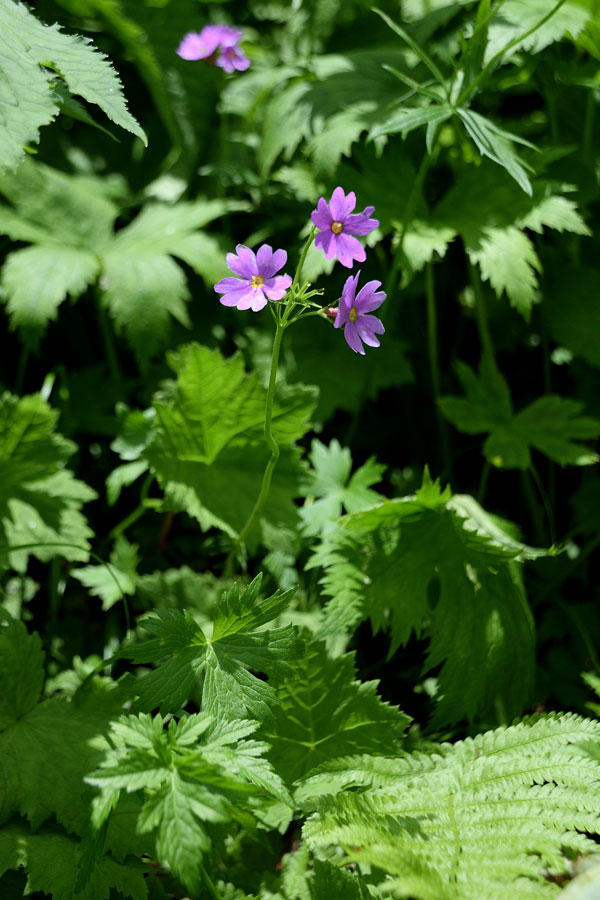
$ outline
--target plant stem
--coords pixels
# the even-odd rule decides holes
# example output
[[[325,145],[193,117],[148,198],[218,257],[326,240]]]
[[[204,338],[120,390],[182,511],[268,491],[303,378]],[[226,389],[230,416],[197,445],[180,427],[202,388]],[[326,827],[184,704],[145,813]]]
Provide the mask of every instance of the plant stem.
[[[475,309],[479,334],[484,354],[495,363],[495,354],[487,317],[484,291],[478,269],[473,263],[469,261],[470,274],[475,298]]]
[[[220,896],[216,889],[212,880],[206,871],[206,870],[201,863],[199,867],[202,880],[209,896],[213,900],[221,900]]]
[[[239,534],[230,553],[231,558],[235,550],[242,545],[255,523],[268,497],[273,472],[279,457],[279,447],[272,432],[272,420],[275,386],[281,345],[284,331],[287,324],[286,317],[288,312],[293,307],[290,303],[281,321],[277,323],[273,345],[271,366],[267,394],[265,412],[264,434],[267,445],[271,451],[271,456],[266,466],[259,495],[248,519]],[[302,259],[298,269],[301,269]]]
[[[401,228],[390,271],[385,286],[385,290],[388,300],[396,284],[399,270],[404,256],[403,247],[406,234],[413,220],[417,200],[434,155],[426,153],[422,160],[408,196],[403,215]]]
[[[449,444],[446,423],[441,413],[438,402],[441,392],[441,379],[439,365],[439,352],[437,334],[437,318],[433,264],[428,262],[425,273],[425,286],[426,296],[429,361],[432,389],[435,409],[440,435],[444,465],[448,458]]]
[[[114,380],[120,384],[122,381],[122,376],[112,332],[109,325],[105,309],[103,308],[99,294],[97,292],[96,297],[96,303],[97,317],[104,345],[108,366]]]

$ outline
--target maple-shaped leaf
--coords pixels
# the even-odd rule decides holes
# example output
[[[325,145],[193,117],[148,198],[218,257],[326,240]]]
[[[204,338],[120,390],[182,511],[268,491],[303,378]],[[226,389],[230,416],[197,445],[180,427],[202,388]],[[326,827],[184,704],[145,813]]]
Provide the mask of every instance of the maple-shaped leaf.
[[[116,603],[123,599],[124,595],[131,595],[135,592],[136,584],[136,571],[139,560],[138,555],[138,546],[131,544],[120,534],[116,540],[109,562],[102,565],[90,565],[73,570],[70,574],[87,587],[92,595],[101,598],[103,611],[107,611]]]
[[[508,384],[490,359],[483,357],[478,376],[467,364],[457,363],[457,374],[465,392],[465,397],[441,397],[439,403],[443,414],[458,430],[473,434],[489,432],[483,448],[486,459],[499,468],[530,468],[532,447],[561,465],[589,465],[598,460],[597,454],[575,441],[596,438],[600,433],[600,421],[582,414],[582,403],[553,395],[545,395],[518,412],[513,412]]]
[[[285,680],[275,688],[279,704],[275,711],[274,720],[263,727],[263,734],[272,747],[269,755],[276,769],[289,784],[304,776],[314,768],[334,758],[359,753],[370,753],[374,755],[392,755],[397,751],[398,742],[411,720],[398,709],[384,702],[377,695],[378,681],[360,682],[355,679],[354,654],[348,653],[336,658],[330,658],[323,642],[310,645],[305,657],[294,665],[294,677],[292,681]]]
[[[202,713],[171,720],[165,730],[160,714],[152,718],[146,714],[123,716],[113,724],[100,767],[86,778],[86,782],[102,790],[95,800],[93,821],[99,829],[108,816],[121,791],[142,792],[143,802],[136,825],[142,834],[156,833],[156,854],[191,892],[199,890],[202,859],[211,849],[210,829],[213,824],[227,822],[234,817],[232,807],[262,790],[284,801],[292,801],[281,780],[263,757],[268,745],[246,737],[256,730],[258,723],[249,721],[221,722],[209,733],[214,718],[210,715]]]
[[[447,724],[480,714],[495,716],[501,707],[509,717],[518,713],[528,698],[533,676],[533,624],[516,561],[544,554],[517,542],[483,514],[473,515],[479,505],[470,497],[469,503],[432,483],[427,474],[417,495],[384,501],[373,508],[341,518],[337,530],[325,536],[308,564],[324,568],[323,591],[332,598],[326,609],[323,636],[333,635],[369,617],[375,629],[390,629],[390,655],[414,633],[431,639],[426,669],[440,666],[435,724]]]
[[[300,495],[309,498],[300,512],[303,523],[303,533],[310,536],[319,534],[331,526],[332,521],[338,518],[344,510],[348,512],[355,512],[380,501],[382,497],[370,487],[380,481],[385,467],[377,463],[373,457],[351,475],[352,461],[350,450],[342,447],[336,439],[332,440],[328,447],[315,438],[312,442],[309,457],[312,466],[303,482]]]
[[[93,534],[80,510],[84,502],[95,499],[96,493],[64,467],[76,449],[76,445],[55,431],[58,414],[37,394],[20,398],[5,392],[0,397],[0,569],[9,565],[21,572],[25,571],[29,554],[45,562],[58,554],[70,560],[88,561],[89,539]],[[10,550],[20,545],[30,545],[20,549]]]
[[[243,202],[200,199],[171,205],[150,201],[130,223],[115,231],[119,209],[110,195],[110,183],[99,178],[64,173],[40,163],[25,160],[14,174],[0,177],[0,194],[6,198],[6,205],[0,205],[0,234],[31,244],[8,254],[2,273],[2,284],[12,326],[22,328],[27,339],[34,344],[49,321],[57,318],[59,308],[67,296],[76,299],[97,282],[102,301],[120,332],[124,332],[142,363],[164,345],[172,318],[189,328],[187,278],[177,260],[185,262],[212,285],[215,277],[215,259],[224,257],[216,239],[199,229],[230,210],[244,208]]]
[[[274,686],[252,674],[252,670],[276,679],[293,675],[295,670],[289,663],[302,657],[304,648],[295,626],[263,630],[263,626],[279,616],[287,607],[294,590],[278,592],[260,603],[256,602],[262,578],[260,574],[240,594],[237,584],[224,593],[216,607],[212,635],[208,636],[189,611],[162,611],[141,621],[141,627],[154,636],[150,641],[125,648],[118,654],[139,663],[161,662],[160,667],[136,680],[131,689],[139,696],[134,709],[151,710],[159,707],[162,713],[175,712],[182,707],[199,677],[203,674],[202,709],[215,714],[218,720],[250,717],[260,720],[273,717],[272,706],[277,702]]]
[[[122,433],[112,446],[128,464],[144,459],[164,490],[166,508],[184,511],[197,519],[204,530],[217,526],[235,538],[250,516],[256,500],[256,493],[270,455],[262,437],[266,391],[256,374],[247,374],[240,356],[225,359],[218,351],[192,343],[169,355],[168,360],[177,375],[176,380],[166,382],[153,399],[153,406],[145,413],[133,411],[124,418]],[[289,527],[297,524],[297,509],[294,503],[301,469],[300,452],[292,444],[306,433],[317,398],[316,388],[297,385],[276,391],[273,413],[273,432],[281,447],[281,455],[273,475],[270,493],[262,513],[264,519],[278,526]],[[114,487],[123,480],[121,475],[112,477]]]
[[[314,877],[310,880],[309,885],[311,900],[371,900],[372,895],[366,882],[356,872],[352,873],[346,868],[340,868],[329,861],[315,858],[313,863]]]
[[[533,182],[531,195],[524,193],[501,169],[485,162],[482,166],[467,172],[445,196],[432,214],[432,224],[439,229],[450,227],[461,235],[470,261],[479,267],[483,279],[489,281],[497,296],[501,297],[506,293],[511,304],[527,319],[538,294],[538,278],[542,265],[528,231],[546,233],[547,228],[559,232],[570,232],[581,235],[589,235],[590,231],[569,194],[574,190],[571,186],[540,179]]]

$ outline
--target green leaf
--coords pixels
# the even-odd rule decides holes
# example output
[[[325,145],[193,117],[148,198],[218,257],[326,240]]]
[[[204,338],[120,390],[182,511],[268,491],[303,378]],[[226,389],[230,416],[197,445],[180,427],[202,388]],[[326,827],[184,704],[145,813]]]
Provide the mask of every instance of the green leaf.
[[[102,599],[102,611],[107,611],[116,603],[123,599],[124,595],[132,595],[136,588],[136,571],[139,560],[138,555],[138,546],[130,544],[121,534],[115,541],[115,545],[110,557],[110,563],[103,565],[91,565],[74,570],[71,574],[85,586],[89,589],[91,594]]]
[[[272,717],[276,696],[273,685],[254,676],[249,670],[267,673],[271,679],[280,679],[294,673],[289,661],[302,658],[304,646],[293,625],[264,631],[259,629],[286,610],[292,592],[277,593],[255,606],[261,580],[259,575],[239,596],[237,584],[223,594],[217,606],[212,634],[210,638],[187,610],[170,610],[142,620],[141,627],[154,636],[150,641],[124,649],[118,654],[140,664],[169,659],[152,672],[135,681],[134,690],[138,697],[136,708],[150,710],[160,707],[161,713],[174,712],[181,708],[200,675],[204,674],[202,691],[203,709],[225,719],[251,717],[260,720]]]
[[[324,569],[323,590],[331,599],[326,610],[324,636],[334,634],[368,617],[375,630],[390,629],[390,655],[414,633],[428,635],[431,641],[426,669],[440,666],[435,725],[455,723],[465,716],[497,716],[498,702],[509,717],[520,712],[531,690],[533,667],[533,626],[515,560],[522,556],[513,539],[505,540],[502,532],[490,533],[485,521],[474,519],[461,505],[455,506],[448,491],[443,492],[426,477],[418,495],[388,501],[340,520],[338,530],[326,536],[308,564],[312,568],[318,565]]]
[[[460,108],[456,111],[469,135],[475,144],[481,155],[489,158],[504,168],[527,194],[532,195],[532,187],[524,168],[512,147],[512,142],[521,140],[516,136],[501,129],[483,116],[469,109]]]
[[[77,872],[80,844],[61,832],[44,828],[40,833],[33,834],[22,824],[16,822],[0,827],[0,876],[8,869],[25,868],[28,876],[26,890],[27,895],[40,891],[49,895],[56,900],[106,900],[112,889],[119,891],[122,896],[134,900],[146,900],[148,892],[144,876],[147,870],[146,865],[131,858],[125,863],[120,863],[106,854],[94,869],[94,878],[81,892],[76,890]]]
[[[499,298],[506,291],[511,304],[527,318],[537,295],[540,262],[530,238],[524,232],[524,228],[540,233],[548,228],[585,235],[590,234],[574,203],[566,194],[573,189],[568,185],[537,181],[533,184],[531,197],[524,194],[505,173],[485,162],[476,170],[468,171],[450,191],[434,211],[433,222],[436,227],[451,227],[461,234],[471,262],[479,265],[482,277],[489,280]]]
[[[93,253],[76,248],[55,244],[47,243],[19,250],[7,256],[2,275],[2,285],[9,298],[7,307],[10,314],[12,327],[43,328],[51,321],[56,319],[58,308],[69,294],[76,298],[95,281],[100,269],[99,260]]]
[[[4,122],[0,141],[0,168],[15,168],[23,154],[24,145],[37,141],[39,128],[49,123],[59,111],[60,97],[52,90],[57,71],[71,92],[99,106],[113,122],[138,136],[147,144],[144,132],[128,111],[122,94],[120,81],[104,56],[93,48],[88,40],[75,35],[62,34],[57,25],[47,26],[38,21],[25,5],[9,0],[0,0],[0,76],[6,87],[0,102],[0,116]]]
[[[41,694],[44,678],[44,656],[39,635],[35,633],[29,635],[24,625],[19,621],[10,618],[4,624],[0,624],[0,732],[32,711],[37,703]]]
[[[486,62],[508,44],[534,27],[557,5],[556,0],[529,0],[525,5],[517,0],[506,0],[501,9],[491,22],[489,30],[489,41],[486,53]],[[516,53],[520,48],[532,53],[538,53],[554,42],[563,39],[567,34],[574,38],[583,30],[590,17],[590,12],[575,0],[566,0],[542,26],[513,46],[512,53]]]
[[[202,858],[211,850],[211,830],[213,825],[230,821],[236,815],[232,805],[261,790],[288,798],[287,792],[270,765],[262,757],[267,747],[260,742],[243,740],[257,728],[257,722],[239,721],[218,726],[207,735],[212,719],[210,715],[201,713],[169,722],[168,730],[164,730],[161,716],[153,718],[145,714],[124,716],[111,726],[110,742],[105,740],[105,752],[100,767],[85,779],[89,784],[99,787],[102,792],[96,799],[96,811],[107,810],[106,801],[125,788],[129,792],[144,791],[144,801],[138,820],[138,830],[143,834],[156,832],[156,851],[160,860],[168,865],[190,892],[200,891]],[[101,824],[100,815],[95,818],[97,827]]]
[[[276,710],[274,721],[263,726],[264,736],[271,745],[270,757],[276,769],[289,784],[303,777],[313,769],[338,757],[359,753],[369,753],[377,755],[394,755],[399,741],[410,721],[400,710],[382,701],[377,694],[378,681],[360,682],[355,679],[354,654],[348,653],[334,659],[330,658],[323,643],[316,643],[309,646],[306,656],[295,665],[295,677],[280,684],[276,689],[279,705]]]
[[[300,511],[303,523],[303,533],[310,536],[317,535],[328,529],[328,524],[340,516],[343,509],[348,512],[355,512],[380,501],[382,496],[370,488],[380,481],[385,469],[372,457],[351,476],[352,461],[349,448],[342,448],[337,439],[332,440],[328,447],[315,438],[312,442],[309,457],[312,467],[308,472],[301,488],[300,495],[306,497],[307,501]]]
[[[559,881],[571,871],[572,859],[595,851],[594,835],[600,803],[588,786],[598,778],[599,762],[586,758],[576,743],[599,738],[599,724],[573,715],[551,713],[450,744],[430,745],[426,752],[402,753],[395,759],[352,757],[329,765],[305,783],[305,794],[316,796],[316,811],[304,826],[303,835],[314,853],[341,846],[345,861],[367,867],[376,886],[395,897],[409,897],[421,900],[456,900],[508,898],[522,900],[557,896],[561,888],[547,879],[549,871]]]
[[[445,104],[434,104],[424,107],[407,107],[396,111],[385,121],[375,126],[371,131],[369,135],[372,139],[382,135],[400,133],[404,136],[423,125],[436,126],[441,124],[453,115],[453,111],[451,107]]]
[[[69,560],[87,561],[91,532],[80,510],[83,503],[96,497],[95,492],[81,481],[76,480],[65,466],[68,459],[77,448],[54,430],[58,415],[38,394],[19,398],[6,393],[0,396],[0,567],[9,565],[21,572],[25,572],[29,555],[45,561],[59,554]],[[24,544],[33,546],[10,552],[10,548]]]
[[[312,900],[369,900],[372,896],[367,885],[358,874],[353,874],[345,868],[340,868],[327,861],[315,858],[313,863],[314,871],[314,877],[309,883]]]
[[[473,434],[490,432],[483,449],[489,462],[500,468],[528,468],[531,464],[530,448],[533,447],[561,465],[588,465],[598,460],[596,454],[574,441],[596,437],[600,432],[600,422],[590,417],[581,416],[582,403],[552,395],[547,395],[535,401],[516,414],[512,412],[509,390],[505,380],[492,363],[484,358],[481,363],[479,377],[466,365],[459,363],[457,373],[466,394],[466,398],[442,397],[438,401],[444,415],[458,430]]]

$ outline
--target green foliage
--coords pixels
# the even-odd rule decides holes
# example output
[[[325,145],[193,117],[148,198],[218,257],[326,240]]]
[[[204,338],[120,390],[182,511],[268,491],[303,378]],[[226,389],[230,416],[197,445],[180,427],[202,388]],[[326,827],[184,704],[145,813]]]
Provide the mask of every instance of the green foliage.
[[[342,509],[350,513],[359,511],[380,501],[382,496],[371,490],[371,486],[379,482],[385,469],[372,457],[351,476],[352,460],[349,448],[342,448],[337,440],[332,440],[328,447],[315,439],[312,443],[309,458],[312,466],[299,492],[308,499],[300,513],[303,523],[303,534],[310,536],[319,535],[325,530],[331,530],[333,523],[342,513]]]
[[[99,597],[102,601],[102,610],[108,610],[126,595],[134,594],[136,583],[136,572],[138,561],[138,547],[130,544],[123,536],[119,536],[110,557],[110,562],[103,565],[92,565],[79,568],[72,573],[84,586],[88,588],[93,596]]]
[[[168,356],[169,363],[178,380],[163,383],[162,390],[155,395],[152,409],[145,414],[131,413],[125,420],[122,434],[112,447],[127,461],[143,457],[163,488],[168,508],[183,510],[198,520],[203,530],[216,526],[235,536],[247,520],[255,501],[255,492],[269,454],[261,442],[266,393],[256,374],[246,375],[241,357],[225,360],[218,351],[189,343]],[[296,483],[301,471],[294,443],[308,430],[308,420],[317,400],[314,388],[297,385],[280,390],[276,395],[273,417],[273,433],[284,450],[274,476],[270,496],[263,513],[266,519],[280,525],[296,524],[297,514],[292,499],[296,494]]]
[[[293,591],[278,592],[256,605],[261,579],[260,574],[240,594],[236,584],[224,593],[216,607],[212,634],[209,638],[188,610],[159,611],[141,622],[143,629],[154,636],[150,641],[121,650],[120,655],[139,663],[159,662],[169,657],[159,668],[137,680],[133,688],[138,697],[136,709],[152,710],[160,706],[161,713],[175,712],[181,708],[201,673],[205,676],[202,689],[203,710],[227,719],[249,716],[261,720],[273,716],[272,704],[277,702],[273,684],[262,681],[252,674],[249,669],[266,673],[272,678],[291,676],[294,670],[290,663],[303,655],[303,642],[299,640],[297,628],[291,625],[266,631],[259,630],[286,609]]]
[[[156,832],[156,850],[159,859],[168,865],[190,891],[198,891],[202,878],[202,860],[211,848],[209,826],[233,820],[235,814],[233,808],[253,793],[253,786],[266,791],[285,801],[289,796],[280,779],[261,756],[267,746],[254,740],[243,740],[257,728],[256,722],[239,721],[217,725],[199,745],[199,739],[211,725],[212,717],[203,713],[170,720],[166,731],[161,716],[151,717],[145,714],[124,716],[113,724],[100,768],[86,778],[87,783],[103,789],[94,801],[94,824],[99,828],[110,814],[122,790],[130,793],[143,791],[144,801],[139,813],[137,827],[142,834]]]
[[[0,0],[0,72],[4,87],[0,103],[0,115],[3,125],[0,141],[0,170],[15,168],[23,154],[24,145],[37,141],[40,127],[49,123],[56,117],[63,103],[63,95],[58,86],[65,84],[70,92],[98,105],[113,122],[140,137],[146,143],[145,133],[127,110],[118,77],[104,56],[95,50],[88,40],[75,35],[68,35],[61,32],[58,26],[47,26],[38,21],[25,5],[11,0]]]
[[[483,358],[480,367],[479,377],[464,363],[457,363],[457,375],[466,394],[466,398],[444,397],[438,400],[444,416],[460,430],[472,434],[490,432],[483,449],[486,458],[498,468],[531,468],[530,448],[535,448],[561,465],[591,465],[599,459],[597,455],[574,441],[597,437],[600,433],[600,422],[593,418],[580,415],[583,405],[572,400],[546,394],[514,415],[507,383],[491,361]]]
[[[84,483],[74,478],[66,463],[76,450],[76,445],[56,432],[57,413],[38,394],[19,398],[7,392],[0,396],[0,570],[8,566],[25,573],[29,556],[46,561],[59,554],[69,560],[87,560],[92,533],[81,511],[82,504],[95,498],[95,492]]]
[[[89,287],[98,284],[102,305],[108,309],[118,331],[124,332],[139,358],[147,359],[163,344],[171,317],[188,328],[190,323],[186,308],[189,292],[184,272],[173,257],[185,263],[208,280],[221,273],[214,259],[222,254],[218,242],[199,229],[230,210],[244,205],[218,200],[198,200],[173,206],[158,202],[149,203],[131,223],[117,231],[113,230],[119,211],[109,195],[109,183],[86,176],[67,175],[49,167],[29,162],[22,164],[16,173],[0,178],[0,191],[11,205],[0,207],[0,231],[13,239],[31,242],[32,246],[9,253],[3,269],[2,281],[12,325],[37,334],[57,317],[58,309],[68,295],[75,300]]]
[[[289,784],[302,778],[315,768],[341,756],[359,752],[392,756],[410,720],[399,710],[381,701],[376,693],[377,682],[356,682],[352,653],[332,659],[328,656],[324,643],[311,644],[304,658],[295,664],[293,677],[285,680],[276,689],[277,705],[273,722],[264,727],[264,733],[272,748],[270,757],[276,769]]]
[[[455,743],[436,746],[424,753],[402,754],[396,759],[379,759],[366,756],[349,758],[324,769],[305,782],[306,795],[318,809],[304,827],[304,835],[313,849],[332,844],[343,847],[347,861],[367,863],[391,877],[379,885],[388,895],[429,900],[444,898],[495,898],[501,895],[527,900],[555,896],[560,890],[545,875],[559,876],[567,870],[569,855],[595,851],[595,845],[583,832],[594,829],[598,810],[598,795],[588,787],[598,778],[598,763],[587,759],[575,745],[577,741],[599,735],[599,724],[575,716],[555,714],[528,719],[510,728],[503,728]]]
[[[516,561],[537,555],[504,534],[500,528],[488,529],[485,516],[471,517],[471,510],[477,506],[472,497],[464,510],[460,499],[432,484],[426,472],[422,487],[415,496],[389,500],[368,510],[344,517],[335,531],[325,536],[308,564],[324,568],[323,590],[331,599],[326,609],[325,633],[329,635],[369,617],[375,630],[390,629],[390,655],[414,633],[428,635],[431,641],[425,669],[440,666],[435,724],[457,723],[463,716],[512,716],[521,710],[531,692],[533,661],[533,625]]]

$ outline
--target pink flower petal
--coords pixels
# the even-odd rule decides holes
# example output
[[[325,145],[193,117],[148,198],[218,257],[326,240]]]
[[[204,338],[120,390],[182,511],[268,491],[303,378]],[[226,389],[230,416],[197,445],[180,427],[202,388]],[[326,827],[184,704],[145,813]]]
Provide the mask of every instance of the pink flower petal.
[[[370,312],[378,308],[386,300],[386,295],[384,291],[376,291],[381,286],[381,282],[377,281],[370,281],[363,286],[356,297],[356,306],[360,314]]]
[[[333,219],[328,206],[324,198],[322,197],[318,200],[317,209],[311,215],[311,220],[315,226],[321,229],[327,229],[330,225]]]
[[[213,45],[211,41],[206,41],[204,33],[190,32],[184,36],[177,49],[176,52],[181,58],[191,61],[205,58],[211,55],[214,51],[216,47],[216,43]]]
[[[278,301],[282,299],[292,282],[292,278],[288,275],[283,275],[266,279],[262,289],[266,296],[273,301]]]
[[[345,327],[344,332],[344,336],[351,349],[364,356],[365,352],[356,328],[356,324],[348,322]]]
[[[238,304],[238,309],[243,310],[251,308],[255,311],[258,311],[266,305],[267,301],[260,288],[250,288]]]
[[[251,286],[248,279],[243,281],[238,278],[230,277],[225,277],[218,282],[214,287],[215,292],[220,293],[227,293],[241,289],[242,287],[246,289]]]
[[[335,235],[336,254],[340,263],[350,269],[353,265],[353,261],[364,262],[366,258],[366,254],[364,249],[358,240],[350,235],[345,235],[343,232],[339,235]]]
[[[226,256],[227,267],[235,274],[241,277],[249,279],[254,273],[249,265],[235,254],[230,252]]]
[[[334,234],[329,230],[325,230],[317,233],[315,240],[315,246],[319,249],[323,250],[326,258],[329,259],[333,258],[336,254],[336,243]]]
[[[247,308],[247,306],[240,307],[240,303],[244,302],[248,296],[253,294],[254,290],[243,283],[238,289],[227,293],[219,299],[222,305],[230,307]]]
[[[332,217],[334,221],[343,221],[347,215],[352,212],[356,205],[356,197],[354,192],[351,192],[346,196],[342,188],[338,186],[333,193],[329,206]]]
[[[379,225],[379,221],[371,218],[364,213],[361,214],[351,215],[346,218],[344,222],[344,233],[355,235],[365,235],[370,233],[376,229]],[[368,208],[373,210],[374,208]]]
[[[236,247],[236,252],[241,262],[245,264],[250,275],[247,277],[250,277],[259,273],[255,254],[251,249],[244,245],[238,244]]]

